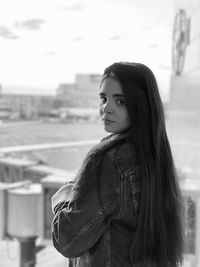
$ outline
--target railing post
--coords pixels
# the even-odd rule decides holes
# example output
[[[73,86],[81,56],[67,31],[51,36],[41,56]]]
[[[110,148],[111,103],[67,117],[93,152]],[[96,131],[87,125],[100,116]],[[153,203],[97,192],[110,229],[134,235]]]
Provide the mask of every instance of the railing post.
[[[197,196],[196,201],[196,238],[195,242],[196,252],[197,266],[199,267],[200,265],[200,196]]]
[[[18,239],[20,246],[20,267],[35,267],[36,261],[36,248],[35,243],[36,237],[31,237],[27,238],[18,238]]]

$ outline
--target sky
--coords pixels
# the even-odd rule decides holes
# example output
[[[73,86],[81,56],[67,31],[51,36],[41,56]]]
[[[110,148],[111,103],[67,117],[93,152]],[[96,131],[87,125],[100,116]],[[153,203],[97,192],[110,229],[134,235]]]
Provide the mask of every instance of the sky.
[[[169,78],[171,70],[171,46],[173,19],[173,0],[79,0],[0,0],[0,82],[4,92],[13,91],[18,92],[23,90],[27,92],[53,94],[60,83],[69,83],[74,82],[76,73],[102,73],[105,67],[117,61],[126,61],[141,62],[151,67],[157,78],[160,88],[164,95],[169,91]]]

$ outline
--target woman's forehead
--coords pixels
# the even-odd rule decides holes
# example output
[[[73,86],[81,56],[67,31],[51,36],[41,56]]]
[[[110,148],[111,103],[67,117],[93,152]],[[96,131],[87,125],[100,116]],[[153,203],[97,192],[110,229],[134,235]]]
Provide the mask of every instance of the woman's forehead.
[[[123,92],[122,88],[119,82],[115,79],[111,77],[107,77],[109,78],[106,78],[102,81],[100,89],[101,92],[113,94],[121,94],[122,96]]]

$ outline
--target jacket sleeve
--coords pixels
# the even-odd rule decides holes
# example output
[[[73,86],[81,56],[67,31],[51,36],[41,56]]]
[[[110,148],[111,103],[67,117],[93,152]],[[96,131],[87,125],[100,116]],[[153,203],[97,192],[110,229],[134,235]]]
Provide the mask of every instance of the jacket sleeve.
[[[74,183],[75,182],[71,181],[69,182],[68,182],[64,185],[52,196],[51,201],[52,210],[53,214],[55,214],[59,207],[63,206],[68,205],[69,199],[70,199],[70,195],[73,189]]]
[[[101,166],[100,183],[94,183],[92,188],[88,189],[85,194],[81,194],[83,184],[78,182],[81,180],[81,176],[73,188],[73,192],[71,193],[67,204],[60,205],[57,202],[58,208],[54,211],[56,212],[52,223],[52,234],[53,244],[58,251],[65,257],[73,258],[79,256],[93,246],[109,226],[111,219],[116,212],[118,204],[119,194],[119,176],[116,171],[113,160],[107,155],[106,155]],[[95,172],[91,171],[88,178],[91,179],[95,179]],[[83,176],[84,170],[79,174]]]

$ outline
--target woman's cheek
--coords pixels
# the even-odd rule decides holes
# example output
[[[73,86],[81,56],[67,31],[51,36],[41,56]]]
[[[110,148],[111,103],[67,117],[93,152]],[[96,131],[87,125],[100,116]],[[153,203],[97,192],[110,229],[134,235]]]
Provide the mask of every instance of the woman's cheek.
[[[102,108],[102,104],[101,106],[100,104],[99,111],[100,116],[102,116],[103,112]]]

